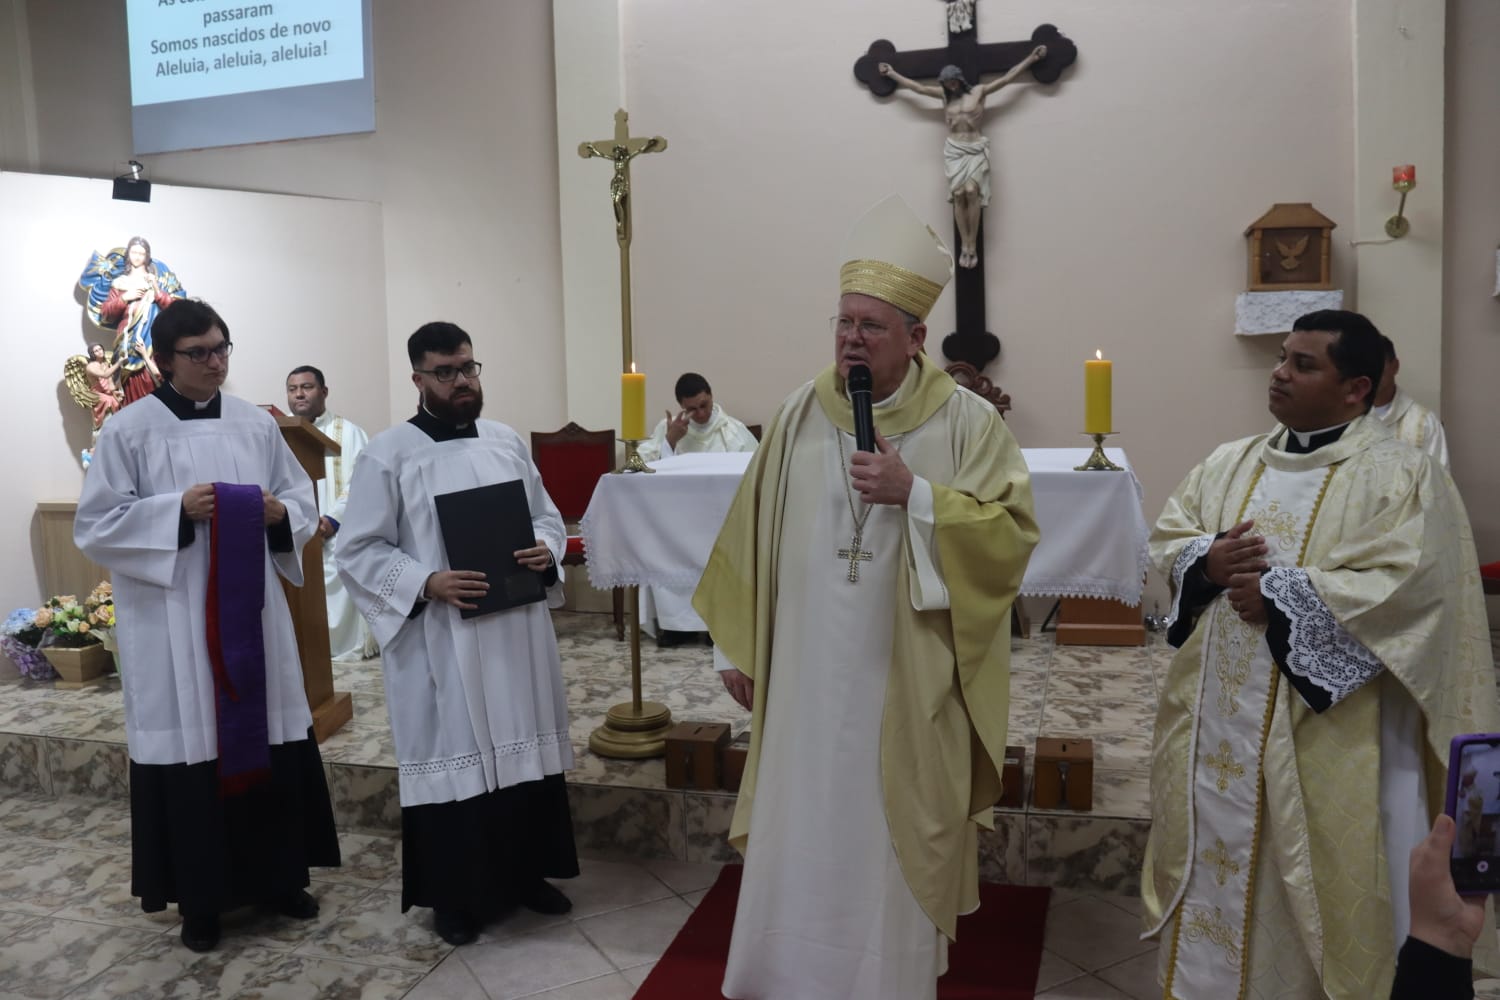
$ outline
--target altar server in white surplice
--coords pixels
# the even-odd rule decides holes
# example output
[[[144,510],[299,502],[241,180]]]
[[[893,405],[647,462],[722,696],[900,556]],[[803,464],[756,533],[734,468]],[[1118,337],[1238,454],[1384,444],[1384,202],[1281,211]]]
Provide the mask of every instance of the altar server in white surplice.
[[[1389,427],[1397,438],[1425,452],[1446,469],[1449,463],[1445,434],[1441,423],[1436,414],[1398,387],[1396,380],[1400,366],[1394,343],[1382,336],[1385,353],[1385,369],[1375,396],[1372,414]]]
[[[74,522],[79,549],[112,572],[129,754],[133,892],[148,913],[176,902],[183,917],[181,940],[194,951],[210,950],[219,940],[219,913],[250,903],[267,903],[289,916],[310,920],[319,908],[307,891],[309,866],[338,865],[339,849],[320,755],[314,741],[292,621],[278,574],[294,586],[302,584],[301,551],[318,524],[311,485],[271,417],[258,407],[221,392],[232,346],[228,327],[213,309],[197,300],[177,299],[160,313],[153,327],[155,360],[166,381],[155,392],[110,418],[98,437]]]
[[[1167,995],[1182,1000],[1230,1000],[1234,998],[1363,1000],[1389,995],[1398,945],[1408,935],[1408,857],[1441,807],[1449,742],[1456,733],[1496,731],[1500,723],[1477,563],[1467,514],[1450,478],[1429,456],[1398,440],[1368,410],[1383,367],[1382,337],[1364,316],[1347,311],[1320,311],[1298,318],[1270,380],[1269,410],[1281,423],[1272,432],[1222,445],[1190,473],[1164,508],[1152,539],[1153,559],[1174,590],[1167,642],[1177,647],[1160,697],[1152,765],[1152,821],[1141,886],[1149,934],[1161,934],[1160,970]],[[1475,964],[1492,968],[1494,929]]]
[[[519,434],[504,424],[478,419],[484,397],[469,335],[449,322],[422,325],[407,342],[420,402],[416,416],[375,436],[358,459],[340,534],[339,571],[381,648],[388,711],[398,759],[403,836],[403,907],[432,907],[437,932],[452,945],[471,943],[484,922],[515,903],[541,913],[566,913],[572,903],[545,879],[578,875],[564,773],[573,765],[564,684],[548,603],[561,604],[559,557],[565,552],[565,527]],[[465,619],[459,613],[489,589],[482,572],[450,569],[434,496],[513,481],[523,484],[536,544],[514,552],[518,563],[542,575],[549,599]]]
[[[921,1000],[933,997],[960,914],[978,906],[977,838],[1001,792],[1009,684],[1009,616],[1037,531],[1024,459],[994,407],[959,386],[922,352],[926,316],[952,273],[950,253],[903,201],[894,197],[873,208],[849,235],[841,269],[838,311],[830,327],[836,362],[785,400],[751,461],[693,600],[711,630],[725,687],[752,712],[752,741],[729,837],[746,856],[723,989],[727,997],[773,1000]],[[856,452],[846,376],[861,363],[870,369],[877,452]]]
[[[655,427],[651,439],[641,444],[640,453],[646,461],[679,454],[746,452],[754,451],[758,442],[746,425],[728,414],[714,401],[710,385],[702,375],[689,372],[679,377],[675,386],[675,397],[680,408],[674,416],[671,412]],[[643,630],[657,637],[660,645],[669,646],[681,641],[683,634],[705,632],[706,627],[691,605],[694,587],[644,586],[640,592],[640,618]]]
[[[318,533],[323,545],[324,581],[332,660],[351,663],[374,656],[377,650],[368,626],[349,597],[337,573],[336,552],[338,532],[344,518],[349,488],[358,455],[368,442],[367,434],[352,421],[327,409],[328,388],[322,371],[312,366],[301,366],[288,375],[286,388],[288,405],[292,414],[312,421],[316,428],[341,446],[340,454],[325,457],[325,476],[315,484],[320,514]]]

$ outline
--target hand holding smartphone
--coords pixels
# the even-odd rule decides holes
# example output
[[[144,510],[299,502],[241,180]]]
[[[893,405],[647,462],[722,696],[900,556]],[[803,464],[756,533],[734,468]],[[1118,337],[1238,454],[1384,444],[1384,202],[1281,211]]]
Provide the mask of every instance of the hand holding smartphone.
[[[1456,830],[1450,862],[1450,868],[1455,887],[1461,895],[1481,895],[1500,892],[1500,734],[1468,734],[1455,737],[1451,743],[1445,811],[1455,822]]]

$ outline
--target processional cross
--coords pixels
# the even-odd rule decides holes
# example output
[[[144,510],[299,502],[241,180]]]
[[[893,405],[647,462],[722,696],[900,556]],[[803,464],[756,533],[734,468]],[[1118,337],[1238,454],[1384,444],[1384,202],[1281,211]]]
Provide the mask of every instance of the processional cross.
[[[633,360],[631,316],[631,289],[629,247],[632,235],[630,197],[630,161],[641,154],[665,151],[668,144],[664,137],[634,138],[629,137],[628,114],[623,108],[615,111],[615,130],[613,138],[579,143],[578,152],[581,158],[598,157],[611,162],[614,169],[609,188],[616,222],[616,240],[620,250],[623,371],[630,371]]]
[[[854,76],[877,97],[885,97],[897,90],[897,81],[879,70],[886,63],[897,75],[914,80],[937,80],[945,66],[958,66],[967,85],[978,88],[982,75],[1008,72],[1024,64],[1039,46],[1046,46],[1046,55],[1030,64],[1031,75],[1038,83],[1052,84],[1077,57],[1077,46],[1048,23],[1035,28],[1029,41],[980,43],[974,14],[977,0],[946,0],[948,46],[940,48],[900,51],[887,39],[876,40],[854,64]],[[1000,341],[986,329],[982,208],[968,240],[957,220],[963,207],[955,196],[955,245],[960,247],[965,266],[958,267],[955,284],[957,329],[942,341],[943,354],[951,360],[965,362],[980,371],[999,355]],[[956,132],[960,124],[949,112],[950,124]],[[962,253],[964,246],[972,247],[968,255]]]
[[[665,752],[665,737],[672,725],[671,711],[662,703],[642,699],[640,645],[639,586],[628,586],[630,627],[631,703],[611,706],[603,723],[590,734],[589,748],[599,756],[632,759],[662,756]],[[579,143],[578,152],[583,159],[599,157],[614,165],[609,189],[616,225],[616,240],[620,253],[620,275],[623,372],[633,371],[633,354],[631,316],[631,286],[629,248],[631,239],[630,161],[641,154],[665,151],[668,142],[662,137],[630,138],[627,111],[619,108],[614,115],[615,127],[613,138]],[[654,472],[640,458],[634,439],[626,442],[625,471]]]

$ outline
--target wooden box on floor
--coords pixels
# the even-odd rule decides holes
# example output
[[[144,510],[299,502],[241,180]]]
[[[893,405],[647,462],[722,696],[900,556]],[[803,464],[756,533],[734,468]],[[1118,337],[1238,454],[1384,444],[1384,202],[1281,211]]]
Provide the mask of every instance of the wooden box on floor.
[[[1087,811],[1092,809],[1093,748],[1091,739],[1037,737],[1034,761],[1033,786],[1033,806],[1044,809],[1069,809]]]
[[[1022,809],[1024,805],[1025,773],[1025,749],[1021,746],[1007,746],[1005,750],[1004,766],[1002,775],[1003,789],[998,805],[1002,808]]]
[[[743,777],[751,736],[750,730],[746,730],[723,748],[721,755],[721,787],[726,791],[738,792]]]
[[[666,747],[665,762],[667,787],[676,789],[715,790],[720,787],[720,753],[729,742],[730,730],[729,724],[718,723],[680,722],[669,730],[665,738]]]

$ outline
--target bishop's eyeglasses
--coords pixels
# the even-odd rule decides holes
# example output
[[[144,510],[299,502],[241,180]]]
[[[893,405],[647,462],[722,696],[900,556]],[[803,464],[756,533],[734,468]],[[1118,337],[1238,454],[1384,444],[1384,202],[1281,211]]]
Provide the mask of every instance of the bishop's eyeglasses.
[[[473,380],[479,377],[482,369],[482,363],[475,361],[470,361],[460,367],[443,366],[433,369],[412,369],[416,373],[432,375],[439,383],[452,383],[461,374],[467,379]]]

